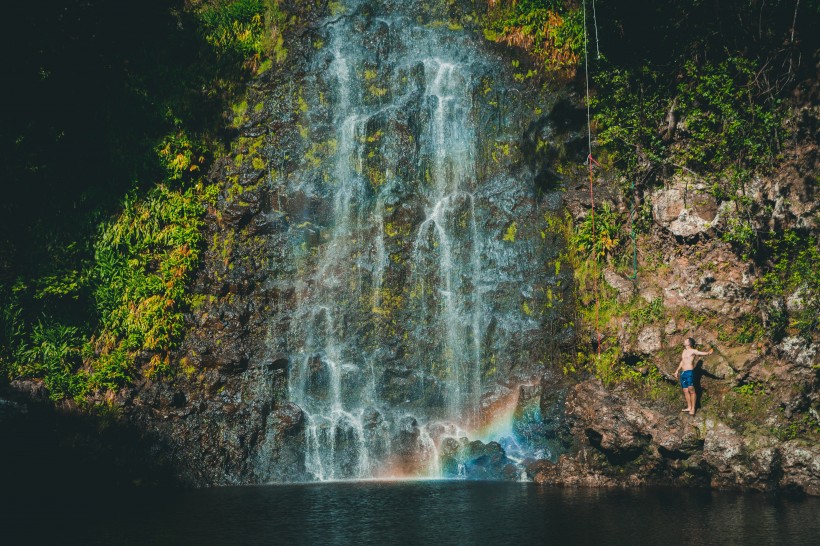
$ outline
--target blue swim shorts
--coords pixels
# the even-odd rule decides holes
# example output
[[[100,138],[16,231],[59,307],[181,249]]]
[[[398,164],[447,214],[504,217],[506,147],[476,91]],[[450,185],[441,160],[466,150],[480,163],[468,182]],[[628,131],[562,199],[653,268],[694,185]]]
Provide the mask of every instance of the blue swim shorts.
[[[685,389],[689,387],[693,386],[693,382],[694,376],[693,370],[686,370],[681,372],[680,377],[680,383],[682,388]]]

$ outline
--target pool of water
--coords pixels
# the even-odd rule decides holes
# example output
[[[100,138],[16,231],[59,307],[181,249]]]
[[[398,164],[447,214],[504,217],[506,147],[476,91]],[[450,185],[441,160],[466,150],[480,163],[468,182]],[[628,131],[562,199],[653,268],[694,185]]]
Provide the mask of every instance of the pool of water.
[[[359,482],[224,488],[115,496],[80,499],[68,492],[63,497],[45,496],[40,503],[2,513],[4,543],[155,544],[569,544],[597,542],[623,544],[817,544],[820,539],[820,498],[797,500],[721,492],[654,489],[627,491],[548,488],[529,483],[428,481],[424,482]]]

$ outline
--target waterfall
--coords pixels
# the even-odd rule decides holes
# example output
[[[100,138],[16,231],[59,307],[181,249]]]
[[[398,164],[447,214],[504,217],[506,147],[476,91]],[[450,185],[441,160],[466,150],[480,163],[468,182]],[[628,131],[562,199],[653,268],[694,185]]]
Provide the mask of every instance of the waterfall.
[[[443,463],[445,438],[450,453],[465,453],[467,442],[492,420],[494,396],[536,376],[543,359],[543,344],[521,342],[526,333],[537,335],[547,320],[544,285],[551,280],[538,230],[514,240],[503,235],[512,223],[535,224],[543,216],[532,196],[530,172],[513,164],[510,150],[523,127],[505,121],[504,111],[524,108],[500,104],[492,86],[513,84],[502,80],[497,61],[486,60],[469,33],[420,22],[400,13],[374,13],[349,4],[345,16],[329,19],[299,91],[302,163],[294,172],[276,181],[290,198],[286,209],[292,228],[290,256],[295,265],[294,296],[286,340],[289,355],[288,396],[303,412],[305,425],[297,441],[303,453],[304,479],[318,480],[351,479],[391,475],[467,477],[468,467],[462,459],[452,469]]]

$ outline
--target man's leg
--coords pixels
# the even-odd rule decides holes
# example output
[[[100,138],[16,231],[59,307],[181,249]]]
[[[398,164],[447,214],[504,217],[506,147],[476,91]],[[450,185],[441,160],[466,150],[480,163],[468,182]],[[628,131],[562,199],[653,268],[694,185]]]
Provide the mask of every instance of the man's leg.
[[[689,410],[690,415],[695,415],[696,401],[696,394],[693,386],[687,387],[688,397]]]
[[[688,388],[682,388],[683,395],[686,403],[687,404],[686,408],[685,408],[680,411],[685,412],[690,412],[690,398]]]

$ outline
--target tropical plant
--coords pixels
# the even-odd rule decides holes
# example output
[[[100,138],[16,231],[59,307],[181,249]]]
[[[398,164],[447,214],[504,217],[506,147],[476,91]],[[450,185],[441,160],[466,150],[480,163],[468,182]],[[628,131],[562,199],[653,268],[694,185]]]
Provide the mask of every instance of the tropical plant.
[[[573,244],[580,255],[589,255],[595,260],[609,260],[614,256],[622,244],[620,215],[611,209],[609,203],[605,203],[600,209],[587,215],[577,227],[573,240]]]

